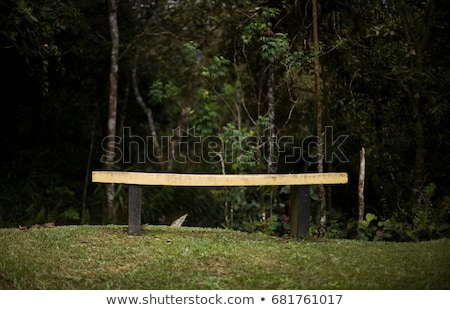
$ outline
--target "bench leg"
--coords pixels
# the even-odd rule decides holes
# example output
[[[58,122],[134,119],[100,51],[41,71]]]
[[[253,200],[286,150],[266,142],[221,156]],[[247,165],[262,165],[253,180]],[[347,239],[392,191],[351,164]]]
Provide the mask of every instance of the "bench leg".
[[[141,205],[142,187],[135,185],[129,185],[129,195],[128,218],[128,232],[129,236],[135,236],[141,234]]]
[[[309,236],[310,221],[310,186],[305,186],[290,186],[290,202],[289,217],[291,233],[298,241],[305,237]]]

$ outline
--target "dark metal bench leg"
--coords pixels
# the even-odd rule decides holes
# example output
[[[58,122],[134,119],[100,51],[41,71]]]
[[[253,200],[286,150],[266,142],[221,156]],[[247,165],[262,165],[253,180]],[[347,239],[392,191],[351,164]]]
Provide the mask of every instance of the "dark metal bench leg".
[[[135,185],[129,185],[129,195],[128,218],[128,234],[132,236],[141,235],[141,205],[142,187]]]
[[[305,186],[290,186],[290,207],[289,214],[291,234],[298,240],[300,240],[305,237],[309,236],[310,221],[310,186]]]

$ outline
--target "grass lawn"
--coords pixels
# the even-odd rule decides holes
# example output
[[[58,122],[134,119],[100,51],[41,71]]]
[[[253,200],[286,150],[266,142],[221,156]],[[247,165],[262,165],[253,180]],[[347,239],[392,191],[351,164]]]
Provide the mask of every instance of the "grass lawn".
[[[293,289],[450,289],[450,239],[445,239],[416,243],[370,242],[350,240],[310,240],[298,242],[293,240],[219,229],[192,228],[188,227],[148,226],[143,227],[143,236],[128,238],[126,226],[62,226],[49,229],[0,229],[0,289],[120,289],[124,290],[143,289],[215,289]]]

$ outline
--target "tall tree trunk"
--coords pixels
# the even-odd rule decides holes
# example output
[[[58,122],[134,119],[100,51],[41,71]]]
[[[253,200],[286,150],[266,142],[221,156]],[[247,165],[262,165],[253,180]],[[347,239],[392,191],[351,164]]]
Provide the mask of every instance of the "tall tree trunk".
[[[276,148],[277,136],[275,122],[275,105],[274,84],[275,80],[274,76],[274,72],[273,65],[269,64],[268,70],[269,74],[267,86],[268,86],[267,94],[268,102],[268,108],[269,130],[269,144],[268,167],[268,173],[277,173],[277,160],[278,158],[276,152]]]
[[[359,212],[358,221],[358,228],[359,228],[364,218],[364,212],[365,207],[364,198],[365,174],[365,148],[363,147],[360,152],[360,170],[359,174],[358,195],[358,208]]]
[[[81,223],[82,225],[86,223],[86,215],[87,199],[88,183],[89,185],[92,157],[92,155],[94,147],[94,143],[95,125],[93,125],[91,131],[91,135],[89,149],[86,167],[85,177],[85,181],[83,191],[82,203],[81,218]]]
[[[116,0],[108,0],[109,22],[111,41],[111,58],[109,82],[110,85],[109,100],[108,121],[107,126],[107,135],[108,139],[107,144],[107,151],[105,167],[108,171],[112,169],[115,158],[114,149],[114,145],[116,133],[116,123],[118,88],[118,71],[119,49],[119,32],[117,18],[117,4]],[[105,214],[107,223],[114,223],[116,220],[116,212],[114,204],[115,190],[114,184],[106,184],[106,207]]]
[[[278,165],[277,144],[277,135],[275,123],[275,103],[276,105],[274,90],[275,84],[275,80],[273,64],[269,64],[268,71],[268,81],[267,85],[268,87],[267,91],[268,105],[269,132],[269,152],[267,161],[268,165],[267,170],[269,174],[273,174],[277,172]],[[272,187],[270,194],[270,210],[269,214],[270,220],[271,222],[272,220],[273,209],[275,209],[277,204],[276,195],[276,187]],[[261,206],[264,206],[264,195],[261,195],[262,199]],[[266,219],[264,215],[264,230],[266,228]],[[265,215],[265,210],[262,210]]]
[[[413,204],[420,204],[420,194],[423,186],[425,174],[425,140],[424,131],[421,113],[420,95],[419,91],[414,91],[410,98],[411,105],[415,131],[416,148],[415,151],[414,174],[413,176],[414,180],[412,194]]]
[[[318,23],[317,8],[317,0],[312,0],[313,28],[314,63],[315,81],[315,91],[316,113],[317,139],[317,167],[318,173],[323,173],[324,169],[323,133],[323,124],[322,118],[323,110],[321,98],[321,86],[319,51]],[[319,237],[325,237],[326,233],[326,194],[324,185],[320,183],[319,187],[320,209]]]

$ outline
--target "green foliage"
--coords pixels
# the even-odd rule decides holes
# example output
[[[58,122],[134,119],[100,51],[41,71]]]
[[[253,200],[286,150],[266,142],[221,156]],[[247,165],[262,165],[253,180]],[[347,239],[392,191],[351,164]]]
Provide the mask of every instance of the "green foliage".
[[[447,122],[450,114],[449,73],[448,5],[437,0],[435,14],[427,20],[429,2],[358,1],[351,2],[323,1],[320,6],[320,39],[324,112],[324,122],[335,129],[335,133],[350,136],[344,147],[349,162],[332,161],[326,169],[350,172],[350,184],[333,190],[328,237],[402,241],[438,238],[449,235],[449,165],[450,133]],[[227,1],[219,4],[209,1],[181,1],[152,1],[138,7],[127,1],[119,1],[118,11],[121,42],[119,72],[118,124],[134,128],[132,133],[144,137],[149,135],[146,117],[135,101],[129,77],[137,53],[138,84],[152,110],[158,137],[169,137],[180,124],[181,113],[187,113],[183,125],[194,127],[199,136],[218,138],[226,147],[214,149],[202,163],[180,163],[174,170],[186,172],[223,173],[219,156],[223,156],[226,173],[267,172],[267,164],[262,156],[264,131],[270,124],[267,116],[269,71],[274,76],[275,126],[281,135],[295,137],[295,143],[315,133],[313,97],[314,84],[311,73],[313,59],[310,5],[305,1],[268,1],[275,9],[261,5],[256,9],[253,1]],[[86,205],[82,207],[86,170],[101,169],[102,141],[106,132],[110,39],[105,1],[64,1],[54,0],[20,1],[5,0],[0,5],[0,45],[3,85],[4,110],[1,114],[0,226],[13,226],[49,221],[71,224],[81,222],[82,211],[90,223],[101,223],[105,189],[88,181]],[[224,212],[232,216],[233,227],[241,230],[283,233],[286,193],[256,188],[228,192],[227,201],[223,191],[211,190],[198,200],[202,192],[158,189],[145,192],[145,222],[156,222],[165,215],[168,221],[186,209],[204,219],[194,221],[203,225],[221,226]],[[425,155],[423,186],[418,201],[411,201],[417,139],[415,122],[410,101],[412,90],[420,97],[419,115],[422,119]],[[366,216],[363,230],[358,232],[354,211],[356,204],[356,181],[361,145],[367,148]],[[279,172],[314,171],[315,167],[302,159],[294,163],[285,163],[281,154]],[[127,190],[118,186],[116,205],[122,222],[126,221]],[[164,166],[154,162],[115,167],[149,171],[164,170]],[[311,196],[314,211],[318,199],[316,187],[312,187]],[[208,218],[208,204],[215,208],[214,218]],[[192,146],[190,137],[183,137],[186,148]],[[296,143],[291,150],[305,154]],[[162,144],[163,154],[169,153],[169,147]],[[419,44],[427,39],[427,44],[421,49]]]
[[[249,232],[262,232],[268,234],[284,235],[288,228],[287,222],[283,218],[285,204],[276,198],[285,193],[285,188],[281,187],[276,189],[264,187],[254,188],[256,187],[242,187],[234,188],[225,189],[225,195],[222,200],[224,207],[226,223],[222,226]],[[260,116],[255,126],[250,129],[245,127],[239,130],[233,125],[229,123],[223,127],[220,134],[220,138],[223,144],[223,162],[228,172],[239,174],[243,174],[259,172],[266,169],[266,163],[261,153],[264,141],[261,140],[264,130],[268,125],[268,121],[267,117]]]
[[[263,36],[259,39],[261,43],[261,55],[263,59],[267,59],[270,63],[274,63],[277,60],[281,60],[285,58],[287,53],[289,49],[289,42],[287,38],[287,34],[277,33],[272,36]]]
[[[259,50],[262,57],[272,63],[276,61],[286,61],[290,46],[290,42],[286,33],[275,33],[271,30],[273,26],[271,21],[279,15],[280,11],[274,8],[264,8],[260,16],[256,17],[245,29],[242,38],[244,45],[254,44],[255,38],[260,44]],[[292,55],[288,56],[292,58]]]
[[[57,0],[25,1],[10,1],[3,1],[0,7],[3,13],[2,24],[2,28],[0,31],[0,39],[4,39],[0,48],[9,48],[14,47],[17,53],[23,57],[28,65],[30,71],[38,76],[42,93],[48,96],[49,88],[49,81],[50,67],[54,66],[62,70],[63,65],[61,60],[62,52],[58,42],[58,36],[66,30],[72,20],[79,16],[79,11],[70,3],[64,4]]]
[[[164,102],[166,100],[175,99],[179,96],[180,92],[180,89],[175,85],[171,82],[167,82],[165,85],[161,80],[157,80],[152,83],[148,92],[147,96],[151,103],[154,104],[160,104]]]
[[[0,226],[11,226],[18,222],[22,225],[44,224],[50,222],[58,223],[59,225],[70,224],[80,224],[80,215],[79,202],[75,192],[64,185],[48,186],[46,190],[40,191],[36,184],[31,181],[19,190],[19,197],[17,194],[2,198],[1,203],[3,208],[8,207],[14,211],[10,212],[14,217],[6,215],[2,216]],[[17,189],[9,188],[8,190],[17,192]],[[5,192],[5,188],[1,188]]]
[[[450,208],[446,203],[440,200],[436,200],[436,193],[437,187],[435,183],[431,182],[424,187],[421,193],[421,202],[413,207],[413,218],[412,223],[416,235],[418,239],[423,240],[431,239],[447,235],[449,234],[450,220]]]
[[[259,142],[253,143],[252,139],[255,135],[255,131],[244,128],[242,130],[238,130],[233,124],[228,123],[227,125],[223,127],[223,131],[220,135],[220,138],[223,144],[224,152],[223,156],[225,163],[230,163],[231,165],[230,170],[235,173],[247,173],[252,171],[259,163],[259,158],[257,144]]]
[[[193,64],[197,64],[199,63],[201,59],[201,55],[200,44],[196,42],[192,41],[188,42],[183,44],[183,51],[185,55],[189,62]]]
[[[280,230],[280,229],[282,225],[281,223],[278,215],[275,214],[271,216],[267,218],[266,219],[265,215],[261,215],[260,218],[253,221],[253,219],[249,219],[248,221],[244,221],[243,224],[244,231],[253,233],[258,232],[267,233],[265,234],[273,235]]]
[[[226,76],[228,69],[229,64],[230,66],[230,61],[222,56],[214,56],[212,62],[212,64],[208,67],[202,67],[201,75],[202,77],[212,79],[223,78]]]
[[[376,226],[370,224],[377,219],[377,216],[371,213],[367,213],[364,220],[361,222],[359,227],[358,228],[358,239],[365,240],[369,240],[369,239],[373,234],[375,230],[376,232]]]
[[[449,207],[446,203],[438,202],[432,203],[432,197],[435,195],[436,187],[435,183],[430,183],[422,190],[423,204],[415,205],[413,218],[410,223],[403,217],[396,215],[384,220],[377,221],[378,217],[371,213],[367,213],[365,217],[357,231],[358,232],[357,239],[380,241],[378,240],[393,241],[416,241],[433,239],[445,237],[449,235],[450,222],[449,211]],[[348,226],[350,230],[354,229],[355,222],[350,222]]]
[[[221,120],[221,107],[213,101],[208,100],[207,94],[204,95],[205,103],[204,103],[193,111],[192,123],[196,133],[202,137],[206,137],[216,135],[218,130],[217,125]]]

